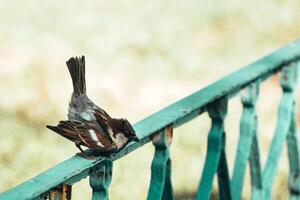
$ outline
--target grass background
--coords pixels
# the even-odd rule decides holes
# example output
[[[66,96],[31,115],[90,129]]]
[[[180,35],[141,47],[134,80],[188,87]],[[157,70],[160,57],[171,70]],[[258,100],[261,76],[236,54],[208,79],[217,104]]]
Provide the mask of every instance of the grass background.
[[[71,92],[71,81],[65,63],[68,57],[85,54],[87,64],[87,86],[89,97],[113,116],[126,117],[133,123],[177,100],[264,56],[298,37],[300,32],[300,2],[295,0],[239,1],[198,1],[194,0],[180,1],[167,0],[163,1],[135,0],[106,2],[108,1],[60,1],[56,0],[39,2],[31,0],[25,1],[8,1],[0,0],[0,131],[0,193],[30,178],[75,154],[77,150],[73,144],[46,129],[45,124],[53,124],[66,117],[67,107]],[[173,182],[178,198],[187,199],[195,193],[205,158],[207,134],[210,126],[208,115],[204,114],[176,130],[172,146],[173,172]],[[111,199],[145,199],[150,177],[150,169],[153,152],[153,145],[147,145],[115,163],[113,181],[110,191]],[[263,84],[258,104],[259,120],[259,139],[263,165],[264,164],[276,122],[277,107],[281,93],[277,76]],[[227,153],[231,170],[234,162],[241,112],[240,98],[236,97],[230,103],[228,116],[226,120],[227,142]],[[287,187],[288,163],[284,150],[275,187],[274,199],[286,199],[288,194]],[[74,186],[73,199],[88,199],[92,194],[86,179]],[[250,188],[248,183],[244,190],[245,199],[249,198]],[[249,176],[246,180],[249,184]]]

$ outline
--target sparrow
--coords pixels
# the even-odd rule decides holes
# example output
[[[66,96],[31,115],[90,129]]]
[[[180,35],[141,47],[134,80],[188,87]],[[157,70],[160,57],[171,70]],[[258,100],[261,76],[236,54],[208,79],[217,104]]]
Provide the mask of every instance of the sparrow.
[[[66,63],[71,76],[73,87],[73,91],[69,105],[68,114],[68,120],[60,121],[57,126],[46,125],[46,127],[71,141],[75,143],[76,147],[84,154],[83,150],[81,147],[82,145],[92,149],[96,149],[101,152],[114,152],[119,150],[126,146],[131,141],[139,141],[139,140],[132,126],[127,119],[121,118],[122,119],[113,118],[89,99],[86,93],[85,66],[85,56],[80,57],[71,57]]]

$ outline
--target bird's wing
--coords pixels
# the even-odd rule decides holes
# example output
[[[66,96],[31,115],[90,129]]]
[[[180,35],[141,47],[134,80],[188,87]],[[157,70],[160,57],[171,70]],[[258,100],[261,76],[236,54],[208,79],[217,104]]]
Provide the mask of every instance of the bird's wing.
[[[47,129],[48,128],[53,131],[70,140],[74,142],[78,142],[80,141],[77,130],[74,127],[74,123],[73,123],[69,121],[60,121],[58,125],[57,126],[53,126],[47,125]]]
[[[46,127],[50,129],[64,137],[76,143],[86,146],[90,148],[110,148],[111,145],[112,147],[112,143],[110,139],[107,135],[102,133],[93,123],[86,122],[72,121],[60,121],[58,125],[56,126],[48,126]]]
[[[108,133],[108,128],[109,124],[108,122],[111,118],[104,110],[100,109],[95,109],[94,111],[94,115],[98,124],[103,128],[106,133]]]
[[[77,127],[80,132],[80,135],[82,139],[86,141],[90,146],[88,147],[95,148],[110,148],[114,145],[109,135],[99,129],[99,124],[95,122],[89,121],[88,122],[84,122],[84,126]]]

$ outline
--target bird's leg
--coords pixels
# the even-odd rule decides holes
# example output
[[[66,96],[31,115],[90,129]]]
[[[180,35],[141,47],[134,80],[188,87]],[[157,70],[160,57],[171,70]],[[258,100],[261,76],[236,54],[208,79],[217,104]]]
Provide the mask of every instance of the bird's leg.
[[[80,144],[76,143],[75,142],[76,147],[81,151],[75,155],[85,158],[86,158],[85,152],[84,152],[80,146]]]
[[[80,150],[83,155],[84,153],[84,152],[79,143],[75,143],[76,147]]]
[[[84,152],[82,148],[81,149],[80,144],[75,142],[76,147],[82,152],[75,154],[82,157],[86,159],[92,160],[96,158],[94,156],[90,156]]]

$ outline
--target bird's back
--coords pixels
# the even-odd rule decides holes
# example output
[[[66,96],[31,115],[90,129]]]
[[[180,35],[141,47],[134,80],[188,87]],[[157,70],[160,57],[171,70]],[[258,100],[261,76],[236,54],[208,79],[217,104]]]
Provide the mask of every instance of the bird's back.
[[[85,94],[83,94],[79,96],[74,96],[73,94],[71,100],[69,104],[68,115],[68,119],[71,121],[84,121],[82,120],[91,121],[96,121],[96,119],[94,115],[94,110],[95,104],[90,100],[88,98]]]

